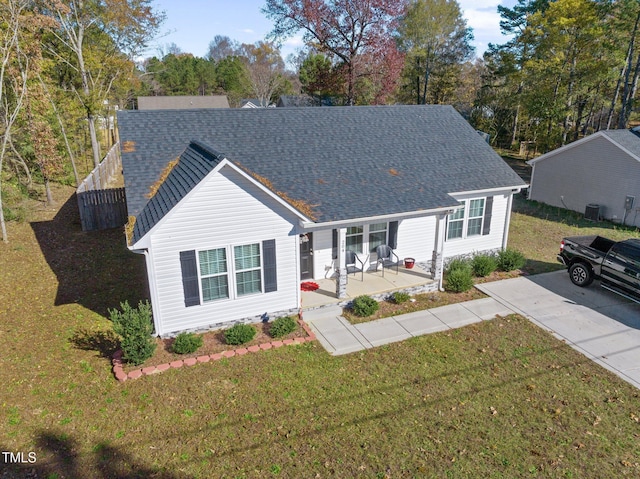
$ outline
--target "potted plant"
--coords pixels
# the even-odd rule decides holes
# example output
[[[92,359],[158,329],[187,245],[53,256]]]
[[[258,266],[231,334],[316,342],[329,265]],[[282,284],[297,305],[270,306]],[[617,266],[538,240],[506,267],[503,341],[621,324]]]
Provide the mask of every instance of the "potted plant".
[[[415,263],[415,259],[414,258],[406,257],[408,258],[404,258],[404,267],[407,269],[411,269],[413,268]]]

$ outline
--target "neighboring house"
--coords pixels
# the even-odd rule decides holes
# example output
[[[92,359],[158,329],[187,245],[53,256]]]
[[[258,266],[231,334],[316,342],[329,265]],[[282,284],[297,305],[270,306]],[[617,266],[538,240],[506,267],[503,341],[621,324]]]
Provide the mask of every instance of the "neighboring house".
[[[480,251],[495,251],[506,246],[512,198],[525,184],[458,113],[451,106],[403,106],[156,111],[119,111],[123,165],[129,215],[135,217],[128,229],[129,249],[145,255],[156,333],[164,335],[181,330],[218,327],[239,321],[255,320],[265,313],[276,316],[296,311],[301,307],[300,280],[338,276],[336,295],[342,296],[346,250],[356,251],[364,259],[380,244],[388,244],[402,257],[411,257],[430,266],[434,279],[441,279],[443,259]]]
[[[249,108],[253,109],[262,108],[270,108],[275,107],[275,105],[271,103],[267,105],[257,98],[252,98],[254,99],[243,99],[241,102],[241,108],[245,108],[245,109]]]
[[[640,226],[640,131],[635,130],[611,130],[601,131],[545,154],[528,162],[533,168],[529,195],[529,199],[595,216],[629,225]]]
[[[223,108],[230,108],[226,95],[208,95],[206,96],[143,96],[137,98],[138,110],[165,110],[169,109],[173,110],[180,109]]]
[[[322,106],[326,106],[321,104],[321,100],[305,94],[301,95],[282,95],[278,100],[276,107],[301,107]]]

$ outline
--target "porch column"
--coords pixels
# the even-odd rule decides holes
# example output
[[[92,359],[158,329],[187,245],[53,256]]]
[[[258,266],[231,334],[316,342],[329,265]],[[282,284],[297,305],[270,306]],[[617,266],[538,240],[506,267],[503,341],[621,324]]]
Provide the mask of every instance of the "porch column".
[[[336,297],[340,299],[347,297],[346,286],[347,288],[347,272],[345,264],[346,238],[346,228],[337,228],[337,255],[335,272],[336,270]]]
[[[446,214],[436,216],[436,226],[434,246],[431,265],[431,273],[434,280],[438,281],[438,286],[439,290],[442,290],[443,273],[443,256],[444,240],[446,229]]]

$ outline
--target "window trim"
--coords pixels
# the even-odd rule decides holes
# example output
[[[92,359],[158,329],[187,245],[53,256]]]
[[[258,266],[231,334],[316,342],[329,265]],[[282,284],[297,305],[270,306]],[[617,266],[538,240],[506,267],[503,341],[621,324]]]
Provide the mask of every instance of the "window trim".
[[[463,205],[455,210],[453,214],[447,215],[445,238],[445,242],[452,242],[480,237],[489,234],[484,222],[488,219],[490,221],[491,217],[488,213],[488,197],[484,197],[475,197],[459,200]],[[458,223],[462,221],[462,229],[461,234],[462,235],[450,238],[450,225],[453,223]],[[471,203],[478,200],[482,200],[482,213],[478,216],[471,216]],[[474,234],[469,234],[469,224],[471,220],[477,220],[480,219],[479,232]],[[462,218],[451,219],[453,216],[461,210],[465,211]]]
[[[264,293],[264,265],[262,247],[262,242],[255,243],[246,243],[233,245],[231,246],[233,253],[232,263],[234,270],[233,272],[234,276],[234,299]],[[258,248],[258,258],[260,263],[258,267],[243,269],[236,269],[236,248],[240,248],[244,246],[252,246],[257,244]],[[260,291],[257,291],[249,293],[239,294],[238,281],[237,273],[251,272],[249,271],[258,271],[260,276],[259,280],[260,282]]]
[[[196,261],[200,299],[200,304],[213,303],[232,299],[233,294],[231,282],[229,280],[229,275],[230,271],[229,266],[229,251],[227,247],[218,247],[203,249],[196,249]],[[225,250],[225,257],[226,271],[220,274],[206,275],[202,275],[200,260],[200,254],[203,252],[214,251],[217,250]],[[219,276],[227,276],[227,297],[223,297],[209,300],[204,299],[202,280],[206,278],[215,277]]]

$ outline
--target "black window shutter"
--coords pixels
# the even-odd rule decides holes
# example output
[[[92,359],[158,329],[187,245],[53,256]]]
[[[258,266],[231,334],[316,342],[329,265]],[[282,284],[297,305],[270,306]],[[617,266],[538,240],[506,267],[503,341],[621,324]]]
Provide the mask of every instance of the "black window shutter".
[[[388,246],[389,246],[393,249],[397,248],[397,239],[398,225],[398,221],[393,221],[389,223],[388,232]]]
[[[338,255],[338,230],[333,228],[332,233],[332,259],[337,259]]]
[[[484,221],[482,235],[487,235],[490,233],[490,229],[492,214],[493,197],[487,197],[485,202]]]
[[[193,250],[180,252],[180,259],[182,274],[182,278],[185,302],[186,307],[194,306],[200,304],[200,300],[198,278],[196,259],[196,253],[194,249]]]
[[[270,240],[266,240],[262,242],[263,259],[264,289],[265,293],[277,291],[277,271],[276,254],[275,239]]]

